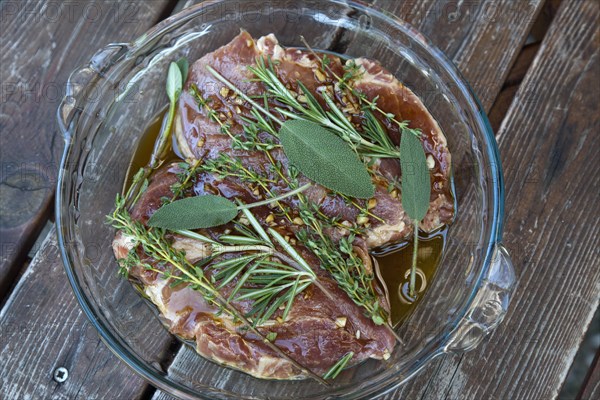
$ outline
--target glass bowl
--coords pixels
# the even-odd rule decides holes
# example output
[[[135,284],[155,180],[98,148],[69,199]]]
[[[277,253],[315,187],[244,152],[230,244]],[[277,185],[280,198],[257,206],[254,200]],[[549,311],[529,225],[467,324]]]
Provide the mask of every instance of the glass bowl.
[[[451,352],[463,352],[473,348],[504,318],[515,283],[513,268],[501,241],[503,213],[503,192],[502,173],[496,143],[484,111],[454,65],[420,33],[407,24],[373,8],[349,1],[255,1],[224,0],[204,2],[165,20],[131,43],[112,44],[98,51],[86,65],[72,73],[67,85],[67,93],[58,111],[59,124],[66,142],[58,183],[56,207],[59,242],[67,274],[80,305],[109,348],[140,375],[164,391],[181,398],[226,399],[281,398],[314,399],[338,397],[367,398],[390,391],[405,382],[436,356]],[[446,251],[430,288],[408,319],[396,331],[407,343],[405,350],[397,349],[388,361],[368,361],[341,373],[328,388],[314,381],[263,381],[205,360],[188,347],[179,345],[163,326],[156,313],[126,280],[119,277],[111,246],[114,230],[104,224],[105,216],[113,209],[115,196],[121,190],[130,159],[149,121],[168,103],[163,84],[169,62],[185,56],[192,61],[230,41],[242,28],[256,37],[273,32],[283,45],[302,47],[302,35],[314,49],[327,50],[349,57],[365,56],[377,59],[420,97],[446,134],[452,155],[458,215],[448,234]]]

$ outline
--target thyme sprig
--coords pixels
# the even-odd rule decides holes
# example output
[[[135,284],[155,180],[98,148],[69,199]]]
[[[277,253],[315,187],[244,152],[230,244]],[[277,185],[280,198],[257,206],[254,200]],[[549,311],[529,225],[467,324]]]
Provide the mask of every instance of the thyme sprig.
[[[196,159],[189,162],[181,162],[177,164],[180,170],[176,173],[178,181],[171,185],[170,189],[173,194],[172,198],[167,202],[172,202],[177,199],[181,197],[184,193],[186,191],[192,187],[194,183],[194,179],[203,169],[201,166],[202,159]]]
[[[242,142],[240,135],[236,135],[231,132],[233,121],[224,114],[220,114],[210,105],[211,99],[204,98],[196,85],[192,84],[190,87],[189,92],[195,99],[199,108],[204,109],[209,119],[217,123],[220,127],[221,133],[228,135],[232,141],[232,148],[244,150],[257,150],[261,149],[268,150],[281,146],[271,141],[264,142],[258,139],[258,133],[263,130],[275,135],[273,126],[262,117],[262,115],[254,110],[250,110],[256,121],[252,121],[244,117],[240,117],[242,121],[251,121],[250,124],[243,126],[244,132],[248,140]]]
[[[201,108],[205,110],[209,119],[217,123],[220,127],[221,133],[228,135],[233,142],[235,143],[239,142],[239,138],[231,133],[231,123],[228,121],[222,121],[221,117],[216,111],[216,110],[209,105],[210,99],[206,99],[201,95],[200,91],[195,84],[191,84],[189,89],[189,93],[193,96],[197,103],[199,108]],[[226,119],[225,115],[223,113],[223,119]]]
[[[206,160],[203,167],[203,171],[213,174],[221,179],[234,177],[244,182],[262,186],[277,183],[276,181],[255,170],[251,167],[247,167],[241,162],[239,158],[230,155],[226,153],[221,153],[215,158]]]
[[[298,240],[302,243],[316,255],[322,267],[329,272],[341,289],[345,291],[354,302],[365,309],[367,315],[379,326],[387,322],[387,314],[380,304],[377,296],[373,288],[373,275],[367,272],[362,261],[354,252],[352,246],[355,237],[352,233],[346,237],[342,237],[336,245],[325,230],[323,225],[315,215],[316,205],[307,201],[306,197],[300,194],[300,216],[306,227],[296,234]]]
[[[322,383],[328,385],[325,381],[313,372],[290,357],[258,331],[253,323],[249,320],[225,299],[214,285],[207,277],[201,267],[191,264],[186,258],[184,252],[176,250],[168,244],[164,229],[147,228],[138,221],[133,220],[125,207],[125,198],[117,194],[115,211],[107,216],[107,222],[120,231],[136,244],[128,253],[137,252],[137,246],[141,246],[144,252],[158,262],[168,265],[175,269],[178,275],[168,270],[161,270],[150,267],[156,272],[163,274],[165,278],[173,278],[182,283],[186,283],[194,290],[198,291],[209,303],[213,304],[223,311],[229,314],[236,320],[240,321],[254,334],[258,337],[269,347],[281,357],[285,359],[305,374]],[[130,262],[136,256],[128,256]]]
[[[418,248],[418,240],[419,221],[425,217],[429,207],[429,197],[431,189],[424,151],[420,142],[415,139],[421,136],[421,130],[408,127],[409,122],[405,120],[401,121],[397,120],[394,114],[382,110],[377,104],[377,97],[371,100],[351,86],[350,82],[363,74],[363,70],[351,59],[344,68],[346,72],[343,77],[339,77],[326,61],[320,57],[301,36],[302,41],[316,58],[321,61],[321,67],[336,78],[341,89],[356,97],[363,106],[362,109],[366,117],[366,122],[363,126],[365,132],[374,140],[387,147],[392,144],[390,140],[373,114],[374,110],[380,113],[388,120],[396,124],[402,135],[400,150],[402,169],[406,166],[410,166],[414,169],[411,174],[404,173],[404,179],[402,183],[402,203],[408,215],[412,219],[414,232],[414,241],[409,289],[410,296],[415,296],[415,288]],[[376,153],[370,155],[376,157]],[[403,159],[411,159],[407,162]]]
[[[280,199],[277,199],[278,196],[270,189],[268,183],[277,184],[276,179],[269,178],[266,173],[261,174],[249,167],[244,166],[240,159],[222,152],[217,158],[206,161],[205,171],[215,174],[221,178],[232,177],[236,177],[242,181],[256,185],[262,189],[268,199],[271,199],[271,203],[276,204],[282,211],[285,216],[290,222],[293,220],[288,207],[284,206]],[[261,149],[269,154],[268,150]]]
[[[307,183],[302,186],[295,189],[273,197],[268,198],[264,200],[246,204],[240,203],[236,204],[224,197],[215,195],[207,194],[200,196],[193,196],[178,200],[164,205],[155,212],[148,221],[148,226],[158,227],[172,230],[208,228],[221,225],[231,221],[237,216],[239,211],[246,209],[253,208],[274,203],[302,192],[310,187],[311,183]]]

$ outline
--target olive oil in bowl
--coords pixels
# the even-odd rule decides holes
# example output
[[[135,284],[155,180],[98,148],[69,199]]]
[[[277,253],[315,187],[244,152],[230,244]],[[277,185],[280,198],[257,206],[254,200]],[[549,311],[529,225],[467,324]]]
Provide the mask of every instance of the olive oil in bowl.
[[[409,293],[409,286],[413,249],[413,243],[412,236],[400,243],[378,250],[373,251],[372,255],[378,264],[380,273],[388,292],[391,311],[390,317],[393,327],[401,324],[410,314],[424,296],[434,278],[445,248],[448,226],[446,225],[432,233],[419,232],[419,247],[417,257],[416,290],[415,296],[411,297]],[[156,115],[149,124],[131,160],[127,174],[124,191],[129,187],[136,172],[148,164],[157,139],[164,126],[167,116],[167,108]],[[181,161],[182,159],[177,150],[174,140],[165,159],[171,161]]]

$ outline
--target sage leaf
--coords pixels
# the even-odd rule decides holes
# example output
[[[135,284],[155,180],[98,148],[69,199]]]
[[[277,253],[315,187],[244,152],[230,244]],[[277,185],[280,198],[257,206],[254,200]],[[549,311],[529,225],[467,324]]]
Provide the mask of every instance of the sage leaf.
[[[284,151],[290,162],[294,166],[307,177],[329,189],[356,198],[369,198],[374,196],[374,186],[366,167],[349,145],[334,133],[318,124],[307,120],[288,120],[282,126],[279,132],[279,137]]]
[[[148,226],[163,228],[171,230],[179,230],[208,228],[224,224],[230,221],[236,217],[238,213],[238,208],[234,203],[223,197],[211,195],[203,195],[181,199],[165,205],[155,212],[148,222]]]
[[[181,74],[182,80],[182,85],[187,79],[189,67],[189,63],[188,60],[184,57],[182,57],[176,62],[179,68]]]
[[[171,129],[176,111],[176,107],[177,101],[181,93],[183,84],[182,77],[182,72],[181,68],[185,68],[187,73],[187,60],[181,58],[177,63],[171,62],[167,73],[166,90],[170,102],[167,121],[156,140],[149,165],[152,169],[154,169],[160,166],[170,148]]]
[[[401,138],[400,149],[400,156],[402,176],[402,204],[404,209],[411,219],[419,221],[424,218],[429,208],[431,187],[430,174],[427,165],[425,153],[420,139],[413,134],[407,131],[403,131]]]
[[[182,75],[180,68],[176,62],[171,62],[169,68],[167,78],[166,87],[166,91],[170,101],[172,104],[177,101],[182,89],[183,84],[183,80]]]

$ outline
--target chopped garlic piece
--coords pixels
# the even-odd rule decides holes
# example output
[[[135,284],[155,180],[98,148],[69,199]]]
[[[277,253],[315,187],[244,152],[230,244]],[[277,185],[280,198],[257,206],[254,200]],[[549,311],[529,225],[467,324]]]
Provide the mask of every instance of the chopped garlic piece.
[[[347,321],[347,317],[338,317],[337,319],[336,317],[335,324],[340,328],[342,328],[346,326]]]

